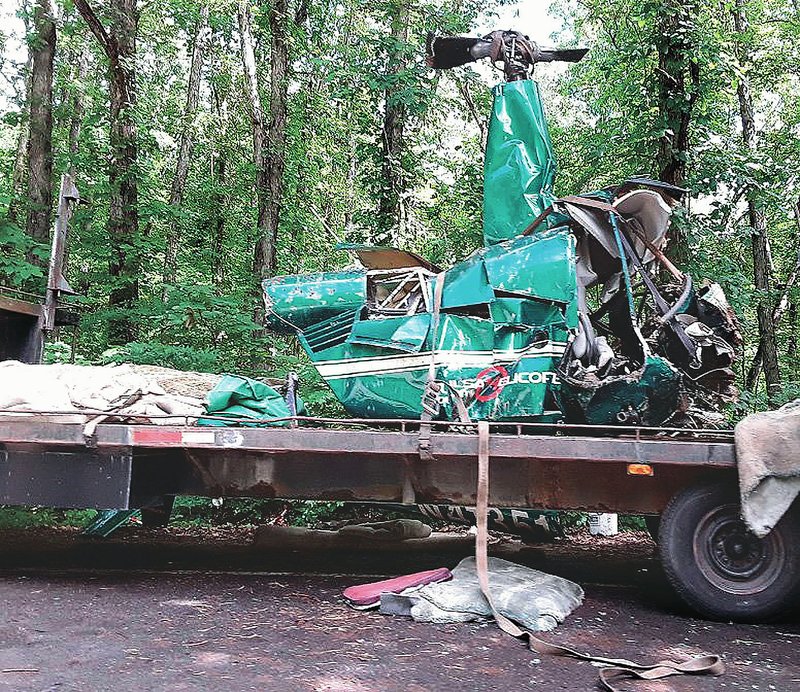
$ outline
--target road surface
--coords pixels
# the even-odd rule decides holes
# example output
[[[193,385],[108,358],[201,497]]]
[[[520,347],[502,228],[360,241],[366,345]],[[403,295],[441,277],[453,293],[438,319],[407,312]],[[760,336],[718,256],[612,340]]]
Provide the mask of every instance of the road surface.
[[[540,685],[543,690],[596,690],[597,669],[590,664],[532,654],[521,643],[501,633],[493,624],[435,625],[349,609],[339,598],[343,587],[371,579],[362,575],[286,574],[292,556],[280,558],[281,573],[256,573],[209,571],[205,562],[190,570],[153,569],[110,568],[107,551],[102,566],[71,562],[64,550],[55,564],[26,566],[18,534],[13,553],[4,556],[0,578],[0,690],[138,690],[204,690],[429,692],[433,690],[515,690]],[[593,568],[603,577],[610,574],[591,550],[570,555],[571,576],[582,572],[587,597],[583,604],[550,638],[593,653],[647,660],[712,652],[724,656],[728,672],[719,678],[674,678],[660,682],[623,684],[624,689],[664,692],[686,690],[800,690],[800,625],[795,617],[783,623],[757,626],[707,622],[692,616],[669,593],[654,563],[631,549],[629,579],[624,579],[626,559],[616,554],[618,585],[589,583]],[[211,541],[204,556],[218,552],[217,569],[224,570],[226,559],[243,569],[227,543]],[[145,563],[149,542],[140,536],[133,542]],[[131,540],[101,545],[116,545],[122,556]],[[407,559],[409,571],[429,564]],[[551,566],[559,552],[564,546],[549,548]],[[307,570],[309,556],[296,556]],[[364,570],[373,573],[377,565],[371,561]]]

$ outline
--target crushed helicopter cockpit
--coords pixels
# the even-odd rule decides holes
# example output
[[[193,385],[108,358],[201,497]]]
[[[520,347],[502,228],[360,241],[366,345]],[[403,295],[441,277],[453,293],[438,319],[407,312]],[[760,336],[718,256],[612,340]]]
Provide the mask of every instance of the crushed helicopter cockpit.
[[[437,70],[486,57],[503,64],[506,81],[495,88],[484,162],[484,246],[446,271],[407,251],[351,244],[341,247],[356,254],[362,266],[354,270],[272,278],[263,282],[268,321],[273,328],[294,330],[318,371],[351,415],[367,418],[469,418],[487,420],[660,425],[691,412],[690,399],[735,398],[733,366],[740,340],[736,319],[719,284],[708,283],[698,288],[663,255],[672,210],[686,191],[645,177],[631,178],[612,188],[558,199],[552,192],[556,166],[538,88],[529,73],[537,61],[580,60],[585,49],[542,49],[518,32],[494,32],[483,39],[441,38],[429,40],[429,64]],[[658,274],[669,276],[671,284],[659,289]]]

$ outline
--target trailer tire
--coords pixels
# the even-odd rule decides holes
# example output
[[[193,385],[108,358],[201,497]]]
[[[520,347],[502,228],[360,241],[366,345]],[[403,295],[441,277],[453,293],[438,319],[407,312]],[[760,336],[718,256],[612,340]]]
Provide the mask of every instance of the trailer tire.
[[[736,486],[712,484],[691,487],[675,495],[661,515],[658,543],[666,575],[680,597],[698,612],[713,619],[755,622],[773,619],[786,614],[786,610],[800,589],[800,525],[796,511],[790,511],[763,540],[749,532],[741,518],[738,494]]]

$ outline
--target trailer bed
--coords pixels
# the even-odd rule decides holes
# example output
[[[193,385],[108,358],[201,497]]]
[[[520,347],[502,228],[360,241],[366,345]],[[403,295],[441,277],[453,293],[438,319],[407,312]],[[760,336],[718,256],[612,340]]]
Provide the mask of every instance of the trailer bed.
[[[424,461],[419,455],[419,421],[376,421],[293,418],[283,428],[211,427],[102,423],[93,428],[80,423],[58,422],[58,415],[34,415],[0,420],[0,503],[73,507],[128,508],[142,506],[162,495],[189,494],[212,496],[474,505],[475,500],[477,436],[469,424],[435,423],[429,435],[434,460]],[[678,489],[706,477],[734,476],[735,454],[731,432],[532,424],[494,424],[490,445],[492,476],[490,501],[493,506],[608,511],[658,514]]]

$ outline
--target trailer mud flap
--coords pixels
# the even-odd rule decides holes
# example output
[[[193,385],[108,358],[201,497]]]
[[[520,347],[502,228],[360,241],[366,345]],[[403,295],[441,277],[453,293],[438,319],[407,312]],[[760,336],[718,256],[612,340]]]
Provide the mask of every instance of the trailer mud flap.
[[[12,447],[0,448],[0,504],[29,506],[38,505],[61,508],[127,509],[130,495],[132,456],[130,451],[101,452],[84,450],[79,452],[19,451]]]

